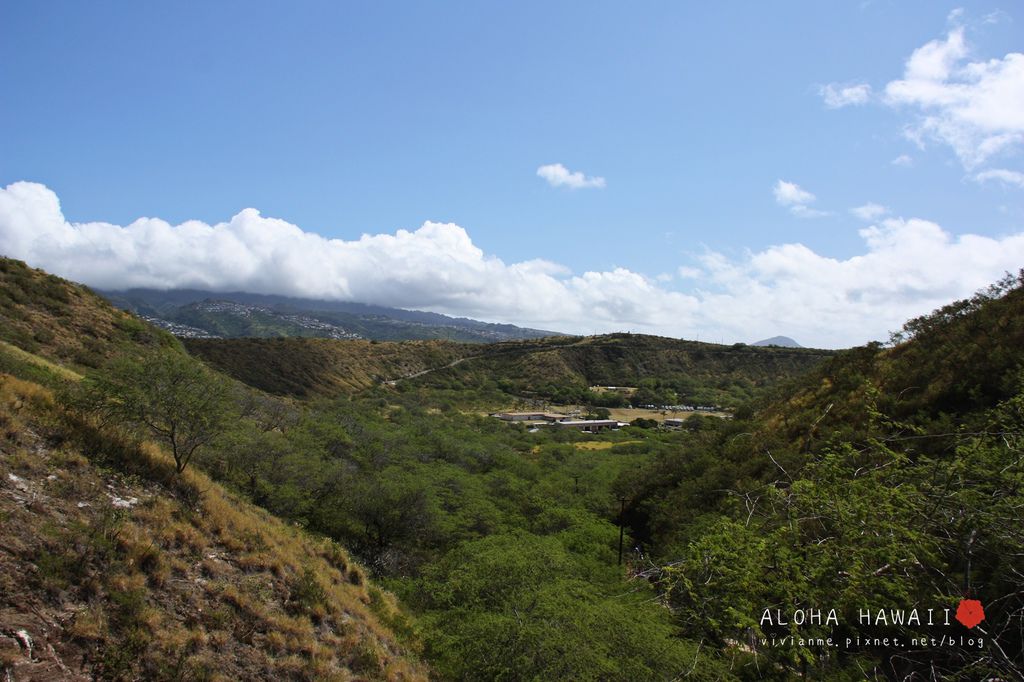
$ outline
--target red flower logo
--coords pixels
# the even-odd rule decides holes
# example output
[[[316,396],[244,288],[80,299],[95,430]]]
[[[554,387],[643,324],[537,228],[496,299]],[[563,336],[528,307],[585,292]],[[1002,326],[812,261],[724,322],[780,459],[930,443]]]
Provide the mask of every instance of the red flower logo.
[[[968,628],[972,628],[976,626],[985,619],[984,610],[980,601],[972,599],[963,599],[959,604],[956,615],[956,619],[961,623]]]

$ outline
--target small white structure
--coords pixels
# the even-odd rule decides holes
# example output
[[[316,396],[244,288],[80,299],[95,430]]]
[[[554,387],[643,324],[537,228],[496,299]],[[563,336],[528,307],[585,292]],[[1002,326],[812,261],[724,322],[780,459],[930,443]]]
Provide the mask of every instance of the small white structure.
[[[610,419],[599,419],[597,420],[568,420],[559,422],[554,425],[560,428],[574,428],[584,432],[596,433],[606,429],[614,429],[626,425],[616,420]]]

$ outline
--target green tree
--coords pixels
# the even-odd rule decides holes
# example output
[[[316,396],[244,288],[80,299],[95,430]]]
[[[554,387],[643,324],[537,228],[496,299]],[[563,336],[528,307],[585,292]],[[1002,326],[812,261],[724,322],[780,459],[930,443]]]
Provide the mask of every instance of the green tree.
[[[466,680],[663,680],[685,677],[694,680],[734,680],[721,663],[695,642],[678,639],[665,608],[655,605],[643,584],[624,587],[613,564],[600,567],[566,548],[557,537],[518,532],[467,542],[427,569],[420,579],[406,582],[407,598],[422,610],[426,653],[442,678]],[[603,535],[603,529],[594,528],[589,530]]]
[[[153,437],[170,447],[178,474],[185,469],[198,449],[207,445],[222,433],[228,422],[233,403],[227,383],[197,361],[180,353],[164,351],[149,354],[141,359],[123,357],[115,360],[102,371],[90,375],[83,382],[82,390],[86,409],[106,420],[126,422],[148,431]]]

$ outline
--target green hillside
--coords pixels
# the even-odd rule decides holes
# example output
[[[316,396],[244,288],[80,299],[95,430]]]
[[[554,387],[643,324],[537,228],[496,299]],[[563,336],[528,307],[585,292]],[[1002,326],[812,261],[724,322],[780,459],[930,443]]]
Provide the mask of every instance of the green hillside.
[[[634,334],[613,334],[573,339],[553,339],[530,343],[496,344],[480,355],[450,368],[417,378],[415,384],[434,388],[481,389],[498,387],[512,394],[542,398],[564,403],[602,401],[587,391],[590,386],[630,386],[644,389],[635,401],[665,404],[681,403],[734,406],[782,380],[798,375],[831,356],[833,352],[809,349],[759,348],[742,344],[730,346]]]
[[[111,367],[135,357],[158,363],[171,356],[193,365],[173,338],[115,309],[87,290],[5,258],[0,263],[0,316],[5,340],[0,343],[0,669],[6,679],[169,679],[187,680],[375,679],[427,679],[406,619],[390,595],[380,590],[340,545],[298,529],[226,490],[194,467],[177,474],[171,456],[142,429],[94,416],[76,396],[98,376],[92,365]],[[255,397],[236,392],[239,407]]]
[[[764,665],[778,666],[780,680],[805,674],[815,678],[880,677],[943,679],[1018,679],[1024,669],[1024,642],[1019,627],[1024,610],[1024,560],[1024,272],[976,295],[909,322],[891,346],[873,345],[842,352],[811,373],[781,388],[754,413],[745,409],[741,419],[700,433],[694,442],[618,479],[634,535],[663,566],[653,572],[686,637],[700,638],[723,650],[736,650],[732,642],[746,641]],[[860,609],[952,610],[965,598],[978,599],[984,607],[986,623],[973,631],[957,623],[916,626],[859,622]],[[781,607],[790,615],[802,609],[837,609],[839,625],[780,626],[763,620],[764,609]],[[837,652],[809,643],[774,646],[764,638],[787,636],[802,638],[829,637],[854,643]],[[983,637],[984,644],[935,646],[909,643],[923,636]],[[887,643],[858,644],[857,636]]]
[[[292,338],[276,339],[185,339],[184,343],[189,352],[204,360],[221,371],[251,386],[274,394],[301,397],[326,396],[352,393],[436,367],[442,367],[472,353],[478,346],[432,341],[382,342]]]
[[[427,389],[486,396],[498,401],[524,397],[567,403],[577,402],[603,404],[616,395],[597,396],[588,390],[593,385],[629,386],[643,388],[637,399],[644,402],[717,404],[733,406],[775,384],[810,369],[832,355],[832,351],[719,345],[640,335],[621,334],[591,337],[552,337],[545,339],[480,345],[449,342],[412,342],[400,343],[326,340],[186,339],[188,350],[244,383],[278,394],[300,396],[344,394],[392,381],[405,390]]]
[[[1019,679],[1024,669],[1024,594],[1024,276],[1013,278],[909,323],[891,342],[837,352],[704,344],[643,336],[565,337],[480,346],[445,342],[382,343],[301,339],[175,340],[135,321],[138,331],[82,289],[21,267],[18,302],[0,303],[2,315],[52,332],[45,341],[14,334],[0,348],[0,489],[2,584],[0,666],[25,676],[48,674],[48,665],[102,678],[341,679],[571,679],[576,680]],[[480,415],[479,404],[521,397],[606,399],[590,385],[634,385],[636,398],[735,401],[734,418],[693,417],[678,431],[640,424],[592,436],[569,429],[531,429]],[[971,630],[957,622],[907,623],[909,611],[955,614],[963,598],[980,601],[986,619]],[[95,337],[96,368],[73,361],[77,334]],[[195,456],[178,476],[166,443],[196,444]],[[54,647],[52,657],[26,655],[19,628]],[[797,623],[793,614],[817,609],[837,619]],[[864,624],[862,611],[905,614]],[[79,302],[66,308],[45,303],[63,297]],[[106,513],[134,497],[120,517]],[[35,284],[64,291],[41,296]]]
[[[484,343],[551,336],[554,332],[452,317],[434,313],[351,302],[294,298],[282,296],[239,292],[218,292],[194,290],[171,290],[134,289],[125,291],[105,291],[101,293],[116,306],[152,318],[160,324],[174,323],[205,331],[209,335],[230,338],[246,337],[267,338],[287,337],[340,338],[362,338],[381,341],[440,340],[473,343]]]
[[[98,430],[55,404],[51,393],[38,385],[0,373],[0,519],[0,665],[15,679],[352,679],[425,679],[425,669],[384,623],[402,616],[339,546],[297,530],[227,492],[204,475],[191,470],[176,478],[170,457],[150,443],[128,440],[114,431]]]
[[[73,368],[96,368],[120,351],[146,346],[170,346],[176,343],[170,335],[142,322],[133,315],[116,309],[86,287],[74,284],[27,266],[21,261],[0,257],[0,341],[5,341],[18,348]]]
[[[936,433],[983,429],[986,412],[1015,395],[1024,358],[1024,294],[1016,277],[1010,277],[971,298],[952,303],[928,315],[909,321],[888,346],[874,344],[840,353],[802,378],[782,387],[760,411],[765,427],[761,435],[798,444],[798,449],[807,450],[830,438],[862,438],[878,412],[894,423],[906,422],[908,429],[924,429]],[[922,439],[917,448],[934,448],[936,440]]]
[[[58,377],[48,363],[12,354],[7,366],[18,376],[44,375],[58,387],[56,405],[44,392],[39,420],[14,423],[5,431],[24,441],[28,450],[3,465],[34,491],[46,491],[63,462],[51,463],[46,443],[82,458],[102,478],[81,482],[143,511],[167,494],[167,513],[142,516],[123,532],[147,539],[124,550],[87,553],[82,544],[114,535],[101,520],[80,519],[99,502],[66,494],[50,518],[26,518],[0,539],[15,577],[43,570],[58,585],[51,609],[90,607],[97,614],[79,630],[32,631],[31,637],[52,643],[62,666],[108,678],[171,677],[210,679],[416,679],[424,674],[418,651],[440,679],[662,679],[695,665],[700,679],[728,679],[727,667],[698,642],[677,639],[668,613],[654,602],[653,590],[638,584],[623,595],[622,571],[616,566],[613,500],[609,486],[619,471],[650,455],[616,433],[600,461],[574,444],[585,437],[575,433],[530,434],[488,418],[446,410],[428,390],[364,392],[334,400],[286,401],[255,392],[188,362],[177,347],[157,344],[108,348],[112,359],[80,380]],[[39,583],[23,579],[10,596],[2,631],[16,631]],[[153,444],[180,438],[200,446],[182,474],[175,475],[171,457]],[[9,403],[19,415],[37,385],[4,378],[18,392]],[[23,670],[37,662],[20,647],[1,661],[5,670]],[[415,370],[403,345],[395,344],[390,369]],[[393,590],[414,613],[411,621],[372,580]],[[183,558],[174,543],[187,522],[203,537],[187,536]],[[453,356],[433,356],[432,344],[417,344],[430,367]],[[372,573],[368,577],[339,547],[319,538],[330,538],[351,551]],[[651,445],[661,447],[681,435],[651,431]],[[68,522],[52,546],[22,539],[47,537]],[[196,584],[210,600],[190,606]],[[364,343],[360,352],[372,357],[378,344]],[[300,546],[285,541],[278,531],[298,537]],[[261,516],[249,501],[275,514]]]
[[[272,311],[251,308],[242,310],[237,313],[209,310],[210,305],[193,305],[180,307],[171,318],[175,322],[205,330],[215,336],[228,338],[241,337],[269,338],[290,337],[303,337],[322,338],[327,333],[327,329],[313,329]],[[334,333],[343,333],[342,329]]]

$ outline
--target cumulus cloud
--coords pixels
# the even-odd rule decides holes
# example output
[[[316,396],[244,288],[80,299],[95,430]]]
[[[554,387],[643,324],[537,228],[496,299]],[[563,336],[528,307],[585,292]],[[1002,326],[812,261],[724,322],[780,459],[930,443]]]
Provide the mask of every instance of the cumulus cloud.
[[[905,154],[901,154],[889,162],[893,165],[903,167],[909,167],[913,165],[913,160],[910,156]]]
[[[814,209],[807,205],[816,200],[816,196],[794,183],[779,179],[773,189],[773,193],[778,204],[787,207],[792,214],[804,218],[813,218],[827,216],[829,212]]]
[[[904,321],[968,295],[1000,278],[1006,272],[1016,272],[1024,260],[1024,233],[997,239],[969,234],[955,237],[927,220],[891,218],[858,231],[864,245],[864,252],[844,260],[823,256],[800,244],[777,245],[735,261],[713,252],[701,257],[710,279],[708,288],[698,293],[701,317],[724,338],[758,338],[782,332],[806,345],[841,346],[873,339],[884,340],[888,331],[899,329]]]
[[[805,190],[795,183],[784,181],[780,179],[776,184],[773,191],[776,200],[780,205],[787,206],[812,202],[817,198],[813,194]]]
[[[936,39],[915,50],[906,62],[903,77],[885,85],[885,101],[892,106],[909,108],[916,113],[915,121],[906,129],[906,135],[920,145],[930,140],[950,145],[966,169],[975,168],[993,156],[1017,147],[1024,141],[1024,54],[1017,52],[985,61],[969,61],[971,50],[966,41],[964,26],[954,26],[943,39]],[[951,20],[958,23],[962,16],[953,13]]]
[[[976,174],[974,177],[975,181],[981,183],[989,181],[995,181],[1000,182],[1006,185],[1015,186],[1024,189],[1024,173],[1005,169],[991,169]]]
[[[426,222],[417,230],[363,236],[355,240],[328,239],[248,207],[226,222],[210,225],[195,220],[176,225],[146,217],[125,226],[102,223],[70,223],[64,218],[57,195],[41,184],[19,182],[0,190],[0,251],[65,277],[100,288],[196,288],[224,291],[238,290],[340,300],[348,300],[534,324],[615,330],[631,326],[651,328],[681,319],[697,304],[690,296],[658,289],[653,281],[624,269],[575,275],[563,266],[540,259],[508,264],[481,251],[462,227],[449,223]]]
[[[836,109],[854,105],[862,105],[868,102],[871,96],[871,86],[865,83],[847,85],[832,83],[819,87],[819,93],[828,109]]]
[[[680,337],[745,341],[783,333],[811,346],[842,347],[884,338],[904,321],[974,292],[1024,263],[1024,233],[997,239],[975,235],[953,236],[934,223],[922,220],[890,218],[860,231],[863,251],[845,260],[823,256],[800,244],[783,244],[735,258],[709,251],[690,265],[680,265],[676,273],[692,292],[668,290],[667,284],[624,268],[578,274],[561,265],[540,259],[509,264],[480,250],[460,225],[426,222],[417,230],[364,236],[353,240],[328,239],[249,208],[214,226],[194,220],[175,225],[147,217],[126,225],[67,222],[56,195],[43,185],[21,182],[0,190],[0,252],[62,276],[100,288],[204,288],[216,291],[239,290],[392,305],[581,333],[629,330]],[[807,202],[809,193],[794,185],[782,195]]]
[[[888,209],[885,207],[876,203],[870,202],[861,206],[850,209],[851,213],[862,220],[867,221],[872,221],[888,213]]]
[[[578,171],[573,172],[560,163],[541,165],[536,172],[537,176],[541,177],[553,187],[567,187],[571,189],[603,188],[607,185],[604,178],[599,176],[589,177]]]

